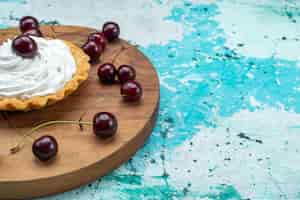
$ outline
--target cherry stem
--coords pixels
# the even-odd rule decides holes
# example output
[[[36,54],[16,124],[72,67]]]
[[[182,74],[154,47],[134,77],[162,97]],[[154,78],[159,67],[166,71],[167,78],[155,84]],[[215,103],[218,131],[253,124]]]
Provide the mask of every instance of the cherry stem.
[[[130,46],[126,47],[123,45],[122,45],[121,49],[116,53],[112,59],[112,64],[116,64],[115,63],[120,55],[125,51],[133,47]]]
[[[32,128],[26,133],[23,135],[22,140],[18,142],[15,146],[10,149],[10,154],[14,154],[20,151],[25,145],[25,144],[24,140],[28,138],[29,137],[32,139],[30,136],[35,132],[42,128],[47,127],[52,125],[63,124],[77,124],[81,127],[84,125],[88,125],[90,126],[94,124],[91,122],[87,122],[83,121],[80,119],[79,121],[63,120],[65,121],[56,120],[52,121],[48,121],[40,124]],[[82,128],[81,129],[82,131]]]

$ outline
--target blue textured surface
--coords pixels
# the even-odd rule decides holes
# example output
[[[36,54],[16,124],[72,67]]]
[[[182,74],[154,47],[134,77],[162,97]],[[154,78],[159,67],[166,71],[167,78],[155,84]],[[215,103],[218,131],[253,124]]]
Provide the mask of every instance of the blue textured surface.
[[[226,0],[222,1],[175,1],[171,3],[164,1],[137,1],[142,10],[157,6],[167,9],[158,11],[157,20],[150,23],[169,22],[167,29],[148,30],[145,26],[147,35],[139,36],[143,39],[127,38],[141,45],[140,49],[151,59],[159,74],[161,83],[161,103],[158,121],[154,131],[146,145],[128,162],[110,174],[89,185],[67,193],[43,199],[48,200],[83,199],[206,199],[300,199],[300,173],[298,143],[300,137],[297,133],[300,125],[300,92],[300,67],[299,63],[300,53],[300,13],[299,4],[296,0],[251,2]],[[28,13],[38,6],[45,7],[62,7],[66,1],[16,1],[0,1],[0,10],[8,8],[12,10],[0,15],[0,28],[14,25],[21,16]],[[33,12],[45,22],[71,23],[78,24],[77,17],[65,16],[61,11],[61,18],[45,17],[37,11]],[[150,36],[156,31],[163,36],[163,41],[155,42]],[[167,33],[178,29],[172,29],[176,23],[182,31],[179,37]],[[97,25],[101,24],[90,14],[87,18],[87,25],[94,20]],[[135,23],[132,27],[137,27],[143,23],[147,25],[147,19],[141,18],[140,24]],[[104,7],[107,12],[114,11],[115,7]],[[98,1],[88,1],[90,5],[96,5]],[[119,16],[128,16],[125,11]],[[123,1],[131,7],[130,1]],[[149,35],[149,41],[143,42]]]

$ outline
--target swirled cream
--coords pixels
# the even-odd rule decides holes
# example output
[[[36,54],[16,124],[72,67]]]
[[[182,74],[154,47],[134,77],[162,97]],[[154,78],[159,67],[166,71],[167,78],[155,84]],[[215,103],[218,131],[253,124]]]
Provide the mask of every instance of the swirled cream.
[[[15,54],[12,48],[12,40],[8,40],[0,46],[0,97],[14,97],[23,99],[30,98],[34,96],[43,96],[55,93],[65,85],[73,76],[76,71],[76,66],[74,58],[68,46],[61,40],[54,39],[50,40],[44,39],[45,38],[32,37],[38,45],[38,54],[33,58],[24,58]]]

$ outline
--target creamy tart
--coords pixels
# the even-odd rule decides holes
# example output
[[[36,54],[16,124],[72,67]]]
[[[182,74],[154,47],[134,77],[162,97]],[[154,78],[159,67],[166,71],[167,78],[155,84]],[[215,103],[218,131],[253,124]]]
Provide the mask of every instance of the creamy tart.
[[[49,39],[31,36],[37,45],[38,49],[37,54],[32,58],[25,58],[18,55],[12,50],[12,40],[9,39],[0,46],[0,110],[7,111],[26,111],[34,109],[39,109],[51,104],[55,103],[65,98],[77,89],[81,83],[87,79],[90,67],[88,56],[78,47],[70,42],[57,39]]]

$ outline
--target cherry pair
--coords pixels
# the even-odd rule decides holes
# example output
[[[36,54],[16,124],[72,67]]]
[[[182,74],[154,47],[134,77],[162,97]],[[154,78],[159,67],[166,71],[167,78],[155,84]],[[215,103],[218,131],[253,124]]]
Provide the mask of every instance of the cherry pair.
[[[111,84],[115,83],[117,76],[117,78],[121,84],[122,84],[130,80],[135,80],[136,75],[136,71],[135,70],[132,66],[126,65],[121,65],[118,69],[117,71],[116,67],[111,63],[105,63],[101,65],[100,65],[98,69],[98,76],[100,81],[105,84]]]
[[[119,38],[120,33],[120,29],[118,24],[113,22],[108,22],[103,25],[102,32],[97,32],[90,34],[87,41],[82,47],[83,51],[90,57],[90,63],[94,63],[98,61],[106,46],[107,42],[111,42]]]
[[[36,55],[38,48],[36,43],[30,36],[42,37],[42,33],[39,29],[39,24],[36,18],[29,16],[24,16],[20,21],[19,27],[22,34],[13,40],[12,45],[13,50],[16,54],[25,58],[32,58]]]
[[[115,135],[117,131],[118,125],[118,123],[116,117],[111,113],[105,112],[101,112],[94,115],[93,122],[69,121],[70,122],[75,124],[79,124],[80,126],[85,125],[92,125],[94,134],[101,139],[106,139],[111,137]],[[58,143],[56,139],[52,136],[48,135],[45,135],[35,140],[32,146],[32,151],[35,156],[41,161],[45,162],[49,160],[51,160],[57,155],[58,151]],[[60,121],[50,121],[39,125],[39,127],[34,130],[53,124],[57,124],[62,122]]]

